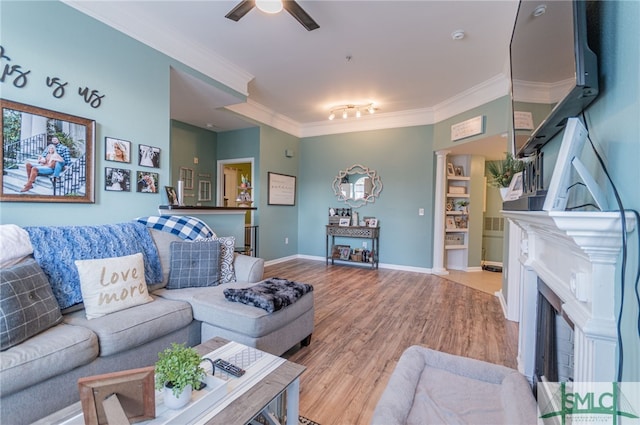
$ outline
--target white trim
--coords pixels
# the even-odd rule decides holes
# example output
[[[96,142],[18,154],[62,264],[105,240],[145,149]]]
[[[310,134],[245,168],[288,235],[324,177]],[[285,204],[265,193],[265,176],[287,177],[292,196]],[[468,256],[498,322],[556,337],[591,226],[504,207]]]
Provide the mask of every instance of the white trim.
[[[195,43],[191,40],[184,40],[176,31],[165,31],[163,27],[148,19],[140,19],[139,15],[133,13],[128,15],[119,13],[117,9],[113,7],[103,10],[99,1],[62,0],[60,1],[77,10],[102,22],[107,25],[208,76],[234,90],[248,97],[248,83],[253,80],[254,76],[220,55],[216,55],[200,44]],[[117,14],[117,19],[112,18],[111,14]]]
[[[498,299],[504,315],[506,319],[508,315],[507,310],[508,310],[506,301],[503,294],[502,289],[498,290],[494,294]]]
[[[434,274],[430,268],[415,267],[411,266],[379,263],[379,268],[413,272],[427,274]],[[326,262],[326,257],[305,255],[299,254],[294,255],[280,258],[267,261],[265,261],[265,266],[273,265],[287,261],[297,259],[303,259]]]

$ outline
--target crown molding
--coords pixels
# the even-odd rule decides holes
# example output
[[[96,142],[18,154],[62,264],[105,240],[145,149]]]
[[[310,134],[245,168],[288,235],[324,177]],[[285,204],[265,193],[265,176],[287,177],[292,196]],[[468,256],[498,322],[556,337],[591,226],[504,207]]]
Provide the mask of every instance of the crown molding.
[[[254,76],[221,56],[217,55],[206,49],[200,44],[180,37],[178,33],[172,32],[163,32],[161,27],[148,20],[141,19],[133,14],[129,15],[118,14],[117,21],[111,18],[109,14],[101,10],[101,2],[97,2],[82,0],[60,0],[65,4],[89,16],[178,61],[192,68],[242,94],[248,97],[248,84]]]
[[[510,94],[510,79],[506,75],[501,73],[491,78],[436,105],[433,109],[436,111],[435,122],[439,122],[488,103],[506,95]]]
[[[350,118],[346,120],[336,119],[331,121],[326,120],[302,124],[248,99],[246,104],[239,104],[226,107],[230,110],[261,123],[268,125],[299,138],[364,131],[368,131],[424,125],[431,125],[490,102],[509,94],[510,80],[503,74],[499,74],[494,77],[439,104],[432,108],[427,108],[387,113],[378,113],[371,115],[363,115],[360,119]]]
[[[286,133],[300,138],[300,128],[301,126],[299,122],[295,121],[284,115],[278,113],[265,106],[247,98],[246,103],[242,103],[226,106],[224,108],[238,114],[257,122],[270,126]]]

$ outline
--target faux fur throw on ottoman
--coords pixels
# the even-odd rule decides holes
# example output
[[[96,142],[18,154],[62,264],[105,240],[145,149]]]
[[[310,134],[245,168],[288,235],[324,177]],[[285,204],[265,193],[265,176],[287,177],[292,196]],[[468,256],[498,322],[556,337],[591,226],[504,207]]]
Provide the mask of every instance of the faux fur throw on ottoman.
[[[313,290],[313,286],[304,283],[300,283],[274,277],[266,280],[248,288],[238,289],[228,288],[223,291],[227,300],[246,304],[261,308],[271,313],[292,304],[304,295]]]

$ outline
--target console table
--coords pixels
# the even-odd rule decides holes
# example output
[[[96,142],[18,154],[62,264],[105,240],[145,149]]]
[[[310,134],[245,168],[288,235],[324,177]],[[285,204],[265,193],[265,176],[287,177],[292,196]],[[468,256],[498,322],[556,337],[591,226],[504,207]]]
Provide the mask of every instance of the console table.
[[[336,261],[342,261],[346,263],[361,264],[370,264],[372,269],[378,269],[379,253],[379,237],[380,227],[348,226],[326,225],[326,264],[328,265],[330,259],[332,266]],[[371,239],[371,262],[356,261],[349,259],[334,258],[333,251],[336,237],[347,238]],[[331,244],[328,243],[331,238]]]

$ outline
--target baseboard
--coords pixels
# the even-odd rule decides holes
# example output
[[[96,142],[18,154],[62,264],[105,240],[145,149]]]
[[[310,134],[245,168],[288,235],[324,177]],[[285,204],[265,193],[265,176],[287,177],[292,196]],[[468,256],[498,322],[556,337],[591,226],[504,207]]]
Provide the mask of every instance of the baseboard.
[[[504,315],[506,319],[508,319],[507,308],[507,304],[503,294],[502,289],[498,290],[500,291],[495,292],[495,295],[498,299],[500,303],[501,307],[503,311],[503,315]]]
[[[402,265],[389,264],[383,263],[379,263],[378,267],[382,269],[389,269],[396,270],[407,271],[426,274],[434,274],[431,268],[425,268]],[[268,266],[295,259],[303,259],[326,262],[326,257],[303,255],[299,254],[267,261],[265,261],[265,266]]]

